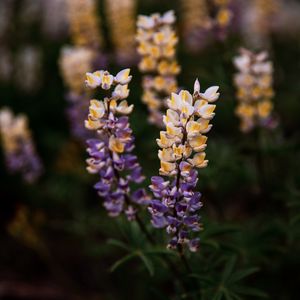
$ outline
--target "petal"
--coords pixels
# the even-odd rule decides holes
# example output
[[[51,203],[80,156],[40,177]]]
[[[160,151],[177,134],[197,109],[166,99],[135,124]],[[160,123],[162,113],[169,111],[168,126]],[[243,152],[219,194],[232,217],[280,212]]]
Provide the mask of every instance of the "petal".
[[[129,83],[132,78],[132,76],[129,76],[130,72],[130,69],[128,68],[126,69],[125,69],[119,72],[115,77],[115,79],[118,83],[125,84]]]

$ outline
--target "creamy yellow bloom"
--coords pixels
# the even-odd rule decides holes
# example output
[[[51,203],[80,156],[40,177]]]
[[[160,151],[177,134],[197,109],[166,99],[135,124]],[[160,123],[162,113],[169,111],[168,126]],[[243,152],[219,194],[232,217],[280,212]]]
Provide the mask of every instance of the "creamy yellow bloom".
[[[154,14],[150,16],[139,16],[137,23],[137,32],[136,39],[138,42],[137,52],[141,55],[141,60],[139,64],[140,71],[145,74],[144,78],[151,77],[153,78],[153,85],[143,84],[143,88],[144,90],[142,98],[143,102],[147,104],[150,115],[149,116],[149,121],[160,127],[163,127],[163,114],[166,104],[166,100],[171,92],[175,92],[178,88],[175,76],[180,72],[180,67],[177,63],[175,57],[176,52],[175,47],[178,41],[176,34],[173,28],[173,24],[175,21],[174,11],[169,11],[162,15],[158,14]],[[151,76],[147,76],[147,73],[151,73]]]
[[[111,136],[109,140],[109,149],[114,152],[119,153],[123,153],[124,151],[124,149],[125,145],[118,139],[113,136]]]
[[[239,100],[239,103],[236,109],[236,113],[241,121],[240,127],[242,131],[247,132],[257,126],[264,126],[268,122],[263,122],[272,117],[273,103],[272,105],[271,98],[275,95],[272,86],[273,79],[272,77],[273,67],[271,62],[267,60],[268,56],[267,52],[263,52],[256,54],[242,48],[239,56],[234,59],[234,63],[239,72],[235,75],[234,80],[237,90],[237,96]]]

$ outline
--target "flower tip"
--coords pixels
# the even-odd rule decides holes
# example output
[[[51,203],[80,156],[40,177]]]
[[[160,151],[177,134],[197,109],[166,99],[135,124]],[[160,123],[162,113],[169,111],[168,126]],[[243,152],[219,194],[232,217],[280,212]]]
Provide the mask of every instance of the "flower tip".
[[[195,80],[194,87],[194,93],[199,93],[200,91],[200,84],[198,78]]]

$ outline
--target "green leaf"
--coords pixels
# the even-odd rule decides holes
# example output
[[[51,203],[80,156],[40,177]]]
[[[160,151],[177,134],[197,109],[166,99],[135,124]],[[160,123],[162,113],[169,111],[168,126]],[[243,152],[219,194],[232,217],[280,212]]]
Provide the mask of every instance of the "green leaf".
[[[135,253],[131,253],[125,256],[113,264],[111,268],[110,267],[110,272],[114,272],[117,269],[122,265],[124,264],[133,258],[138,254],[134,252]]]
[[[229,283],[234,283],[241,280],[242,279],[250,275],[259,271],[259,268],[257,268],[253,267],[255,268],[250,268],[245,270],[239,271],[238,271],[231,276],[228,282]]]
[[[223,295],[222,292],[218,292],[217,295],[216,293],[212,300],[221,300]]]
[[[146,254],[153,255],[157,255],[161,254],[166,255],[177,256],[177,253],[175,251],[171,251],[166,249],[152,249],[154,250],[148,250],[143,252]]]
[[[150,276],[153,276],[154,274],[154,267],[152,261],[146,256],[141,252],[137,252],[137,254],[141,259],[145,265],[149,272]]]
[[[235,288],[235,291],[240,294],[251,296],[262,298],[268,298],[268,295],[257,289],[253,288],[252,288],[241,286]]]
[[[236,257],[234,256],[232,257],[231,257],[226,265],[224,270],[222,274],[221,281],[224,283],[229,277],[232,272],[236,262]]]
[[[121,241],[113,239],[109,239],[107,242],[107,244],[115,246],[128,251],[130,250],[130,247],[129,247],[124,243]]]

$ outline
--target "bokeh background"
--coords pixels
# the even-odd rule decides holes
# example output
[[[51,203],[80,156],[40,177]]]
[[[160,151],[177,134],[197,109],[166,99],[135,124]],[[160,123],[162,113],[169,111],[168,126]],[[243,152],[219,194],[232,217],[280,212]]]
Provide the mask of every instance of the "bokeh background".
[[[299,169],[300,165],[299,124],[300,102],[300,22],[300,1],[236,1],[232,0],[230,6],[233,17],[223,37],[210,31],[204,32],[199,49],[193,49],[187,44],[188,32],[184,31],[183,10],[180,1],[135,0],[135,15],[174,10],[177,17],[176,28],[179,38],[177,58],[182,70],[178,77],[179,86],[191,90],[197,76],[203,88],[219,84],[221,96],[217,106],[213,129],[209,134],[207,153],[209,166],[199,172],[199,189],[203,194],[204,207],[201,212],[204,226],[200,251],[189,258],[203,278],[207,299],[257,299],[261,297],[284,300],[299,299],[300,268],[300,184]],[[0,299],[182,299],[172,288],[173,279],[155,255],[150,256],[152,275],[137,259],[129,260],[112,273],[110,267],[128,251],[116,246],[118,239],[133,249],[146,247],[146,242],[136,226],[122,219],[112,219],[108,217],[93,187],[97,179],[85,171],[85,143],[72,135],[66,112],[69,105],[66,96],[68,89],[61,74],[59,62],[62,47],[73,44],[69,28],[66,0],[0,0],[0,108],[8,107],[15,113],[25,113],[28,117],[35,144],[44,166],[44,173],[35,184],[26,184],[19,174],[10,174],[5,166],[4,151],[0,152]],[[280,124],[273,130],[264,130],[259,142],[255,133],[243,134],[239,129],[239,121],[234,112],[237,103],[233,78],[235,71],[232,61],[241,46],[254,50],[268,50],[274,65],[274,108]],[[159,164],[155,139],[159,136],[159,129],[147,122],[147,108],[141,101],[141,74],[136,65],[137,53],[129,65],[133,77],[129,102],[135,105],[134,111],[130,117],[132,129],[136,138],[136,151],[147,179],[145,185],[149,184],[150,177],[158,174]],[[104,1],[96,1],[104,42],[101,50],[106,59],[102,64],[113,73],[123,68],[116,56]],[[265,18],[265,24],[252,33],[253,23],[245,22],[249,4],[268,2],[274,9]],[[242,283],[224,282],[224,272],[240,275]],[[164,234],[151,229],[154,234],[164,243]],[[257,165],[257,152],[262,157],[261,164]],[[211,17],[215,18],[214,8],[210,7]],[[145,211],[144,218],[149,224],[149,215]],[[237,294],[239,298],[233,298],[231,291]],[[223,293],[223,286],[229,293]]]

